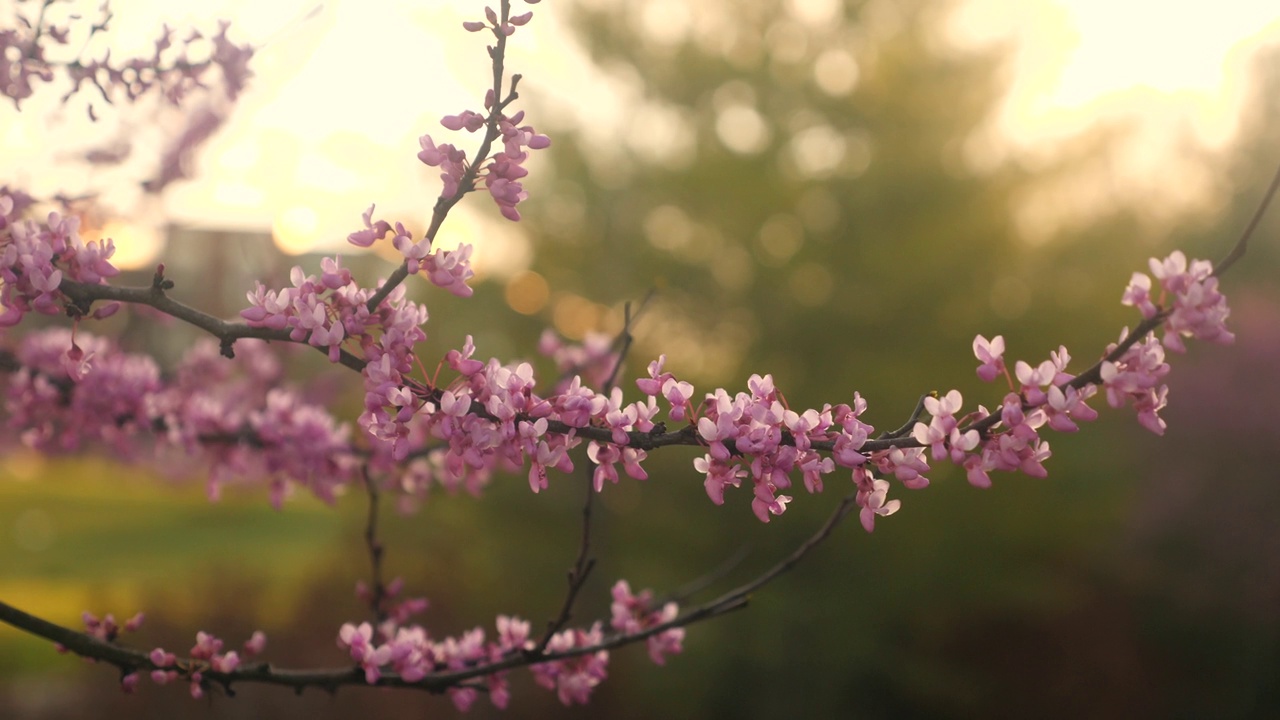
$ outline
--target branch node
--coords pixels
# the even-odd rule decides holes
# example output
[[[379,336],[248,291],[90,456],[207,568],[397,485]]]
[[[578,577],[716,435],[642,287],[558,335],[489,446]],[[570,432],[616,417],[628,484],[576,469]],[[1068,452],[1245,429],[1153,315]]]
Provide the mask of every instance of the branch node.
[[[166,268],[164,263],[159,263],[153,275],[151,287],[153,291],[163,294],[163,292],[174,287],[174,282],[165,278],[165,272]]]

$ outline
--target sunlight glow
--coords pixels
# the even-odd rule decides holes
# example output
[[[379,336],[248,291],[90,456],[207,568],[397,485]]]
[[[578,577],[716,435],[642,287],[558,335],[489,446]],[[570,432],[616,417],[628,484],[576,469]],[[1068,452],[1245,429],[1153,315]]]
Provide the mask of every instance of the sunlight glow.
[[[1014,143],[1029,144],[1051,137],[1073,134],[1109,115],[1120,114],[1139,116],[1145,122],[1157,121],[1156,114],[1168,116],[1169,105],[1143,112],[1151,103],[1133,99],[1161,95],[1179,98],[1176,120],[1190,121],[1201,141],[1217,146],[1230,139],[1239,108],[1244,54],[1280,37],[1280,4],[1238,0],[1225,0],[1209,6],[1153,0],[1128,0],[1122,4],[1105,0],[969,0],[949,19],[948,38],[962,47],[980,47],[996,42],[1014,41],[1017,49],[1009,67],[1015,72],[999,125]]]
[[[116,267],[122,270],[129,270],[147,267],[156,261],[166,244],[163,235],[155,228],[118,220],[107,221],[99,233],[104,238],[110,238],[114,241],[115,252],[111,260]]]
[[[233,17],[240,38],[266,44],[254,61],[255,78],[225,125],[200,154],[194,179],[176,184],[162,199],[165,215],[176,223],[221,227],[275,227],[294,247],[329,251],[341,247],[371,201],[386,219],[422,223],[439,188],[438,174],[414,159],[421,133],[464,145],[471,138],[442,130],[439,117],[479,106],[486,75],[483,37],[458,30],[478,6],[460,1],[407,4],[389,0],[325,4],[313,18],[297,20],[315,7],[314,0],[186,2],[134,0],[112,25],[121,52],[147,52],[161,20],[176,26],[214,27],[218,17]],[[1203,201],[1213,184],[1180,148],[1187,137],[1212,150],[1233,139],[1245,96],[1244,72],[1255,50],[1280,38],[1280,2],[1220,0],[1211,5],[1145,0],[958,0],[935,29],[941,44],[961,51],[1008,45],[1010,93],[988,123],[956,152],[956,167],[977,173],[1011,159],[1034,166],[1060,156],[1070,139],[1104,125],[1131,127],[1105,172],[1105,184],[1176,210]],[[691,112],[647,98],[639,72],[618,66],[597,68],[556,4],[541,4],[535,29],[512,37],[512,70],[528,74],[522,91],[539,97],[543,117],[534,120],[554,137],[563,129],[580,130],[584,156],[601,183],[626,183],[629,151],[638,159],[680,169],[699,151]],[[762,38],[724,31],[732,3],[579,1],[624,13],[658,50],[686,41],[748,69],[766,57],[773,63],[802,64],[809,80],[832,98],[855,94],[869,66],[853,47],[830,43],[824,32],[844,13],[839,0],[789,0]],[[730,82],[713,94],[716,137],[734,153],[760,153],[778,134],[793,170],[812,177],[834,172],[854,176],[870,163],[872,146],[862,138],[833,136],[819,125],[802,134],[772,126],[747,82]],[[76,113],[33,102],[0,131],[0,154],[16,169],[8,179],[43,195],[77,187],[85,166],[58,168],[105,131]],[[1097,204],[1124,201],[1110,192],[1076,192],[1093,182],[1076,180],[1058,189],[1073,199],[1041,198],[1020,211],[1018,223],[1043,238]],[[477,237],[477,260],[508,278],[526,268],[531,250],[520,233],[496,238],[452,217],[442,239],[448,247],[465,237]],[[903,28],[903,11],[891,0],[867,0],[856,14],[872,43]],[[127,205],[111,208],[122,217],[139,212]],[[295,212],[300,206],[313,209],[307,223]],[[494,217],[479,201],[475,217]],[[1166,181],[1177,172],[1178,188]]]
[[[308,206],[295,206],[286,210],[277,217],[272,227],[272,237],[277,247],[283,252],[290,255],[300,255],[311,251],[317,246],[317,214]]]
[[[1195,154],[1197,148],[1219,150],[1234,138],[1244,108],[1249,58],[1262,47],[1280,41],[1280,3],[1226,0],[1210,4],[1141,0],[966,0],[948,19],[944,31],[948,42],[959,48],[982,48],[995,44],[1012,46],[1013,54],[1005,66],[1012,72],[1010,91],[989,124],[966,142],[963,156],[970,169],[979,172],[1012,158],[1036,167],[1071,151],[1071,139],[1105,127],[1122,134],[1100,166],[1088,167],[1029,198],[1016,219],[1026,238],[1036,242],[1123,204],[1137,201],[1149,220],[1158,224],[1174,221],[1184,212],[1214,203],[1214,181]]]
[[[543,276],[533,271],[523,271],[512,278],[506,285],[504,293],[508,306],[517,312],[526,315],[531,315],[540,311],[547,305],[550,295],[550,287]]]

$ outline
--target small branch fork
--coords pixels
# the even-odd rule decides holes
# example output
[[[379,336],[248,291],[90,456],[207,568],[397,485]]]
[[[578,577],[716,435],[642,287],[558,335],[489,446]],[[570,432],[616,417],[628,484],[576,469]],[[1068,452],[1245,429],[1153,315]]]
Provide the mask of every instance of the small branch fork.
[[[560,612],[556,619],[549,622],[546,631],[532,650],[533,654],[541,654],[556,634],[565,628],[572,618],[573,605],[595,565],[595,558],[590,556],[591,520],[595,493],[594,482],[595,463],[587,462],[585,466],[586,490],[582,513],[582,532],[578,555],[573,566],[568,573],[568,589]],[[631,330],[635,318],[631,311],[631,303],[624,305],[624,325],[614,343],[619,349],[614,365],[602,389],[605,394],[611,392],[619,372],[634,340]],[[648,302],[648,295],[640,307]]]

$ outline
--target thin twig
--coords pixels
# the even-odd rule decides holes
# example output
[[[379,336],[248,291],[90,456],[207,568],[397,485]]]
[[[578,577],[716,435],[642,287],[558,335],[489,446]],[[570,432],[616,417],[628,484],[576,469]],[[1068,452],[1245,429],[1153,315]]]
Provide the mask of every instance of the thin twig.
[[[555,635],[567,626],[573,615],[573,607],[579,594],[595,566],[595,559],[590,556],[591,530],[591,520],[595,494],[593,478],[595,463],[587,463],[585,467],[587,476],[585,485],[586,489],[582,512],[582,529],[578,553],[573,565],[567,574],[568,588],[560,611],[556,618],[548,622],[547,628],[538,642],[527,654],[534,655],[541,655]]]
[[[717,567],[654,601],[654,607],[660,607],[669,602],[681,603],[727,576],[735,569],[750,555],[751,547],[744,544]]]
[[[1243,233],[1226,257],[1218,263],[1214,270],[1212,275],[1217,276],[1229,269],[1237,260],[1245,254],[1248,241],[1264,215],[1270,203],[1280,188],[1280,168],[1278,168],[1263,198]]]
[[[624,303],[624,325],[613,343],[616,348],[616,357],[613,367],[602,388],[602,392],[606,394],[610,393],[615,385],[619,373],[625,361],[627,355],[634,341],[634,337],[631,330],[636,318],[644,308],[652,294],[652,290],[641,302],[640,307],[636,312],[635,316],[632,315],[630,302]]]
[[[385,547],[377,535],[380,494],[366,464],[362,469],[362,476],[369,500],[364,537],[371,561],[371,582],[369,604],[379,624],[386,620],[387,616],[384,603],[388,595],[386,586],[383,581],[382,564]]]
[[[919,398],[918,402],[908,420],[899,428],[891,432],[886,431],[878,436],[879,440],[900,438],[904,436],[914,428],[925,408],[925,400],[930,397],[937,397],[937,391],[932,391],[923,395]]]

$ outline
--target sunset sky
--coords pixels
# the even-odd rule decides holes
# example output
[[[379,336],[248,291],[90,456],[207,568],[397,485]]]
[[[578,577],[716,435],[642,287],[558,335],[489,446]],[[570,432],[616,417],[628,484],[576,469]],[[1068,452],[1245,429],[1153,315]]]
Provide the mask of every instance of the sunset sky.
[[[122,253],[146,263],[158,230],[166,221],[273,230],[280,246],[290,252],[340,247],[347,233],[359,227],[361,212],[375,201],[388,217],[423,223],[439,185],[415,157],[420,133],[442,133],[438,117],[478,106],[486,75],[484,36],[462,32],[461,22],[481,14],[481,2],[327,2],[315,12],[316,3],[296,0],[186,3],[133,0],[116,4],[115,46],[146,53],[162,18],[177,26],[213,27],[216,18],[232,18],[235,38],[268,43],[253,63],[256,76],[228,123],[201,155],[197,178],[172,188],[160,201],[119,200],[130,212],[112,226]],[[1143,124],[1142,142],[1125,152],[1114,172],[1144,192],[1192,192],[1155,183],[1179,161],[1168,149],[1179,133],[1189,133],[1208,147],[1222,146],[1235,132],[1249,58],[1257,49],[1280,39],[1280,4],[1252,0],[1222,0],[1211,5],[1140,0],[964,0],[938,24],[939,41],[959,50],[1011,42],[1016,51],[1010,96],[988,126],[970,141],[965,153],[978,165],[1014,156],[1030,162],[1052,155],[1058,142],[1102,120],[1130,119]],[[611,80],[592,68],[560,21],[553,1],[534,6],[535,20],[512,41],[509,66],[526,75],[525,94],[539,93],[560,107],[554,122],[591,123],[598,138],[615,138],[634,121],[635,88]],[[50,122],[51,104],[32,103],[16,116],[9,110],[0,137],[6,176],[46,194],[75,184],[84,176],[45,172],[49,159],[67,154],[59,139],[95,131],[78,113]],[[477,261],[498,274],[516,271],[528,255],[518,228],[464,205],[443,243],[478,242]],[[642,30],[662,42],[698,31],[697,21],[680,1],[578,0],[592,5],[623,8]],[[793,21],[818,25],[832,17],[838,0],[788,0]],[[815,68],[819,84],[852,85],[857,67],[843,67],[839,58]],[[865,12],[879,32],[892,32],[896,21],[893,0],[872,0]],[[1172,197],[1170,202],[1194,202],[1194,197]]]

